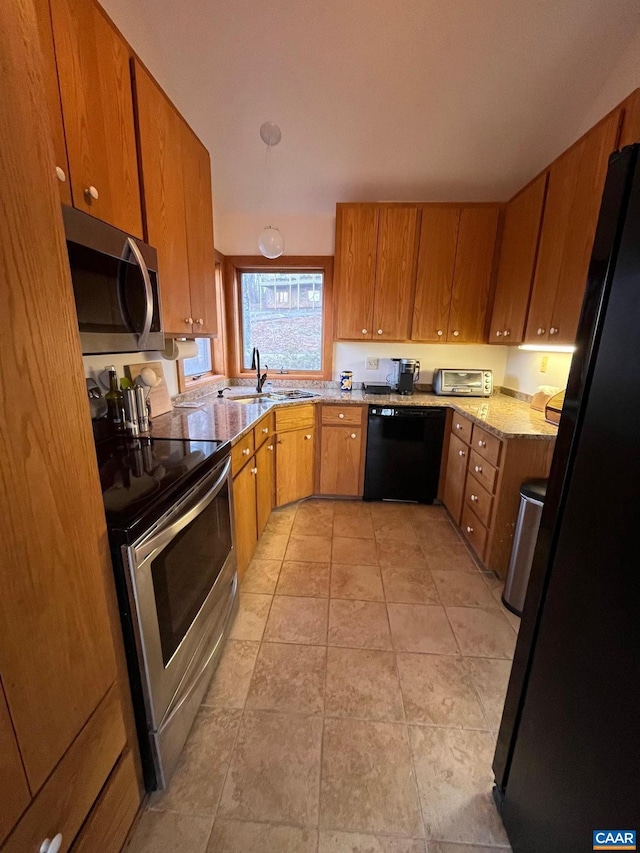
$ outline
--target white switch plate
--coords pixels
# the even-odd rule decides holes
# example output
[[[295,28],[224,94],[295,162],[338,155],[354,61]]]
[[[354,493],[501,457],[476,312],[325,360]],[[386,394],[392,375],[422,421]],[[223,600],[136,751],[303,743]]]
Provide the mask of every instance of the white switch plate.
[[[367,357],[366,362],[366,370],[378,370],[379,366],[379,359],[374,357]]]

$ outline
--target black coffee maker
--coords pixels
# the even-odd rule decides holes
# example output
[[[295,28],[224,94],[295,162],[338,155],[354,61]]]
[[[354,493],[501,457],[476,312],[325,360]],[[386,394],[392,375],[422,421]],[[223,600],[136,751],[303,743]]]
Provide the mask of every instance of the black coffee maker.
[[[397,392],[402,395],[412,395],[414,392],[414,386],[419,377],[420,369],[420,361],[413,359],[401,358],[399,359],[392,359],[395,365],[394,370]]]

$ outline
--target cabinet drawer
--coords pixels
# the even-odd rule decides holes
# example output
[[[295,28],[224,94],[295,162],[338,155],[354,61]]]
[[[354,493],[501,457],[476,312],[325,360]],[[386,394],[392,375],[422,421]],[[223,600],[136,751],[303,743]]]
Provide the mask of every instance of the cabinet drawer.
[[[454,411],[451,426],[451,432],[467,444],[471,443],[472,430],[473,426],[472,422],[458,413]]]
[[[255,451],[254,436],[254,431],[251,431],[244,436],[231,448],[232,472],[234,476],[245,464],[251,457]]]
[[[114,684],[41,789],[24,815],[2,848],[3,853],[24,853],[28,851],[39,851],[42,843],[46,838],[52,839],[58,832],[63,836],[61,853],[68,851],[72,842],[93,806],[103,786],[125,745],[126,738],[120,702],[119,686]]]
[[[474,424],[473,429],[471,445],[473,450],[479,454],[491,464],[495,466],[499,465],[502,442],[495,436]]]
[[[253,430],[254,436],[254,445],[256,450],[271,436],[274,434],[275,430],[274,426],[275,422],[274,417],[274,413],[272,412],[265,416]]]
[[[129,751],[122,756],[113,771],[72,848],[72,853],[94,853],[98,851],[121,850],[140,806],[140,794],[133,757]]]
[[[497,469],[492,466],[472,448],[470,456],[468,471],[474,477],[490,492],[494,494],[497,477]]]
[[[321,408],[322,425],[333,425],[337,426],[342,425],[357,426],[361,426],[363,422],[364,408],[360,406],[353,406],[323,405]]]
[[[492,495],[481,485],[474,475],[473,477],[468,477],[465,490],[465,504],[471,508],[485,526],[489,528],[493,499]]]
[[[281,432],[296,429],[310,428],[314,426],[315,418],[314,405],[292,406],[291,405],[275,410],[275,418],[276,432]]]
[[[488,531],[468,505],[463,508],[461,526],[463,534],[472,546],[478,557],[483,561]]]

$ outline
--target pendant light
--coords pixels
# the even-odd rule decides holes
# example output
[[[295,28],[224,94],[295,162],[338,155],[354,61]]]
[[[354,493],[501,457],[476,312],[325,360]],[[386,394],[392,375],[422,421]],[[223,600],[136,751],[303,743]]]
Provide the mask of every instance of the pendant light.
[[[265,227],[258,237],[258,247],[261,254],[268,259],[275,259],[281,256],[284,250],[284,238],[280,231],[277,227],[270,225]],[[260,137],[266,146],[265,167],[265,195],[268,196],[270,172],[270,156],[271,148],[279,143],[282,135],[280,127],[274,122],[269,121],[262,124],[260,128]]]

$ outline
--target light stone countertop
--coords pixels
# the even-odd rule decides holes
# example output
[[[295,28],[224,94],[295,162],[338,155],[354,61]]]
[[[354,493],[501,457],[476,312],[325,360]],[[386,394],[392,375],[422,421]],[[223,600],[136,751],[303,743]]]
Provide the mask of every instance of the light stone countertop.
[[[234,402],[234,398],[252,395],[252,389],[235,385],[221,400],[215,393],[197,400],[203,405],[196,409],[174,408],[172,412],[153,418],[152,435],[158,438],[182,438],[194,440],[229,440],[234,443],[248,432],[266,412],[278,407],[323,403],[338,403],[342,405],[413,406],[442,406],[452,408],[500,438],[554,439],[557,434],[557,427],[545,421],[543,413],[532,410],[528,404],[503,394],[495,394],[489,398],[466,398],[438,396],[432,393],[417,392],[411,396],[366,394],[361,391],[342,392],[337,389],[318,389],[318,397],[291,401],[278,402],[257,398],[256,402],[246,403]]]

